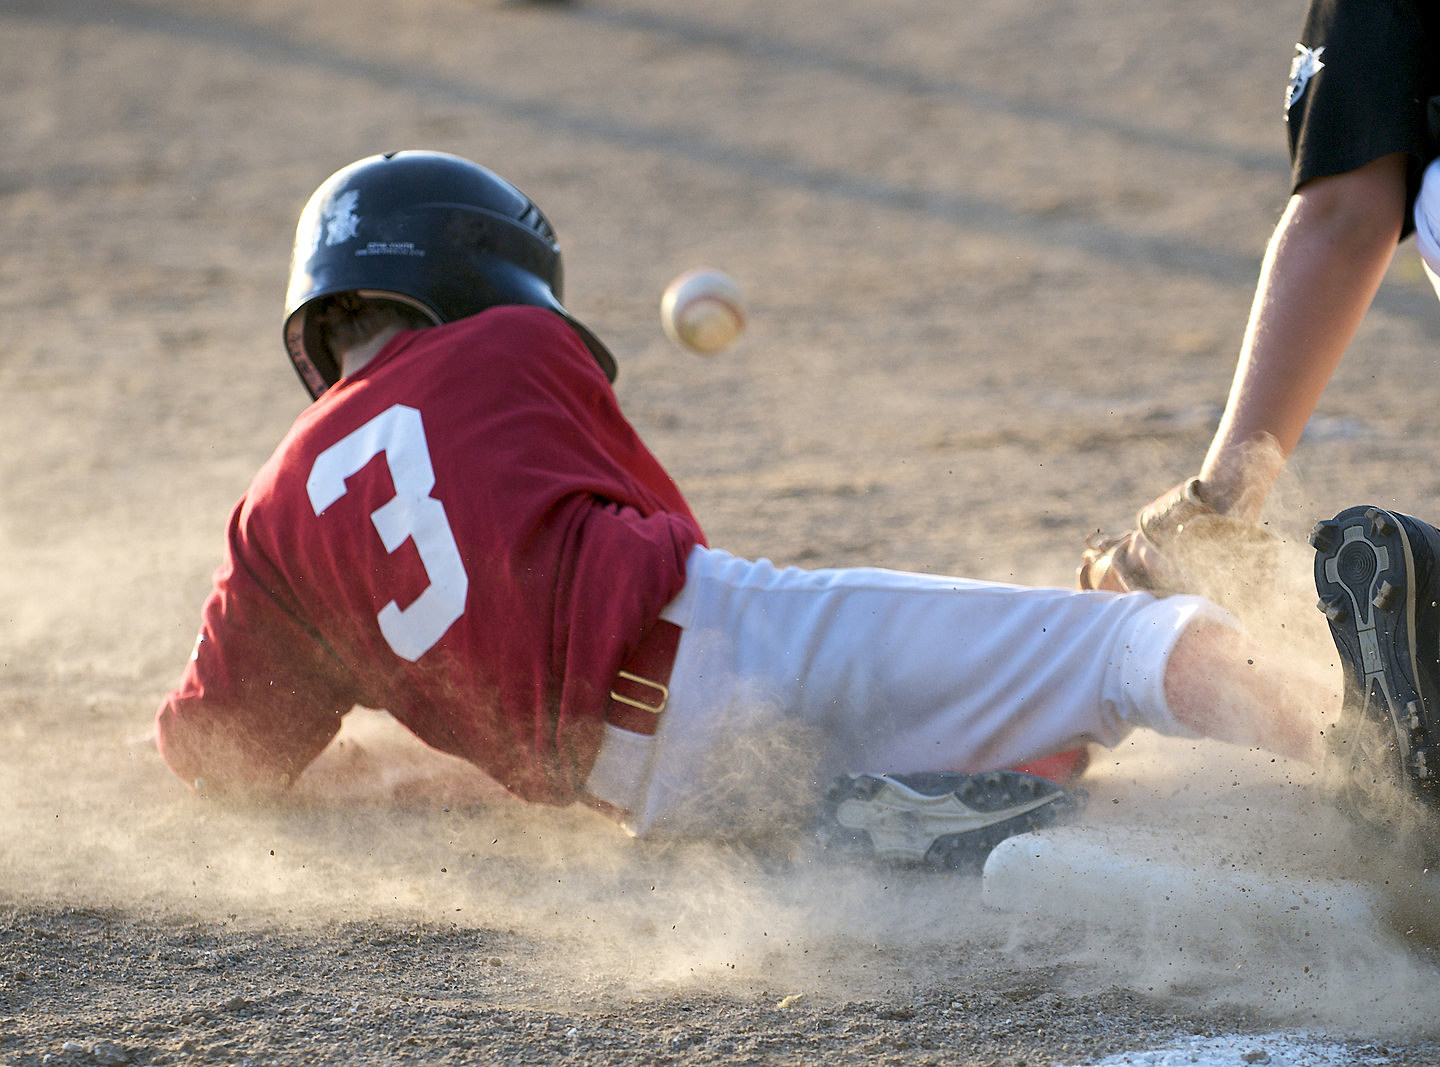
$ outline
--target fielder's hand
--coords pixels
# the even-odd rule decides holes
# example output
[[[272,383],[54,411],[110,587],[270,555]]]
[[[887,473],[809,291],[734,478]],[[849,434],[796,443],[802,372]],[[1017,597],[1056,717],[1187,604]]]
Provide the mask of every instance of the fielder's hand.
[[[1136,529],[1118,536],[1093,535],[1088,539],[1077,573],[1078,588],[1120,592],[1147,591],[1159,596],[1186,593],[1205,595],[1216,601],[1229,598],[1237,585],[1250,584],[1267,574],[1273,565],[1274,539],[1269,533],[1249,523],[1216,512],[1201,498],[1199,478],[1191,478],[1158,497],[1138,512]]]

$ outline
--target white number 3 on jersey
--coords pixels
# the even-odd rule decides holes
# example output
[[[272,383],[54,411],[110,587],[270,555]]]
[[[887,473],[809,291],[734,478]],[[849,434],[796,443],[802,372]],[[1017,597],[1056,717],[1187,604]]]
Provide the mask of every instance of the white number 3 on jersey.
[[[378,454],[384,453],[396,494],[370,516],[387,552],[394,553],[407,539],[413,541],[430,583],[406,609],[391,600],[376,614],[381,633],[396,654],[413,663],[434,646],[463,613],[469,580],[442,502],[430,495],[436,480],[419,410],[395,404],[320,454],[313,465],[307,483],[308,496],[317,517],[346,493],[346,481]]]

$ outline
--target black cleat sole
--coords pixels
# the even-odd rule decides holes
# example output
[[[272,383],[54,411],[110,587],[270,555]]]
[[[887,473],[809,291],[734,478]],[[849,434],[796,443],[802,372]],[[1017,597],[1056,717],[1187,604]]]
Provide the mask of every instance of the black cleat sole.
[[[1417,646],[1417,573],[1415,544],[1404,520],[1380,508],[1359,505],[1315,526],[1310,541],[1316,549],[1315,580],[1320,610],[1325,614],[1345,672],[1346,691],[1340,722],[1326,732],[1328,755],[1342,770],[1341,805],[1348,813],[1379,824],[1386,821],[1383,793],[1394,785],[1433,804],[1440,802],[1440,788],[1431,771],[1434,716],[1440,707],[1434,687],[1434,670],[1428,666],[1438,651]]]

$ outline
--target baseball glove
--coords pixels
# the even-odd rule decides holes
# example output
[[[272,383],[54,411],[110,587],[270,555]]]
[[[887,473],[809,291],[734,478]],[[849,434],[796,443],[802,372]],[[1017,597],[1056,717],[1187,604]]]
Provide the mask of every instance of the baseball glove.
[[[1127,592],[1143,590],[1159,596],[1195,592],[1221,602],[1240,585],[1251,585],[1273,571],[1275,543],[1273,535],[1248,522],[1222,515],[1201,499],[1199,478],[1192,478],[1166,492],[1139,511],[1135,529],[1114,537],[1097,532],[1088,539],[1077,573],[1078,588]]]

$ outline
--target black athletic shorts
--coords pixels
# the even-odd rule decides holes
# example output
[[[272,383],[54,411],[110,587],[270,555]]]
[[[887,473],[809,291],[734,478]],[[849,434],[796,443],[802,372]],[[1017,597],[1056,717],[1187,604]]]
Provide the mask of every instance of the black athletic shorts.
[[[1410,155],[1409,190],[1404,235],[1414,228],[1410,213],[1426,163],[1437,155],[1437,136],[1440,126],[1440,0],[1311,0],[1294,61],[1285,99],[1292,166],[1292,189],[1313,178],[1344,173],[1395,151]]]

